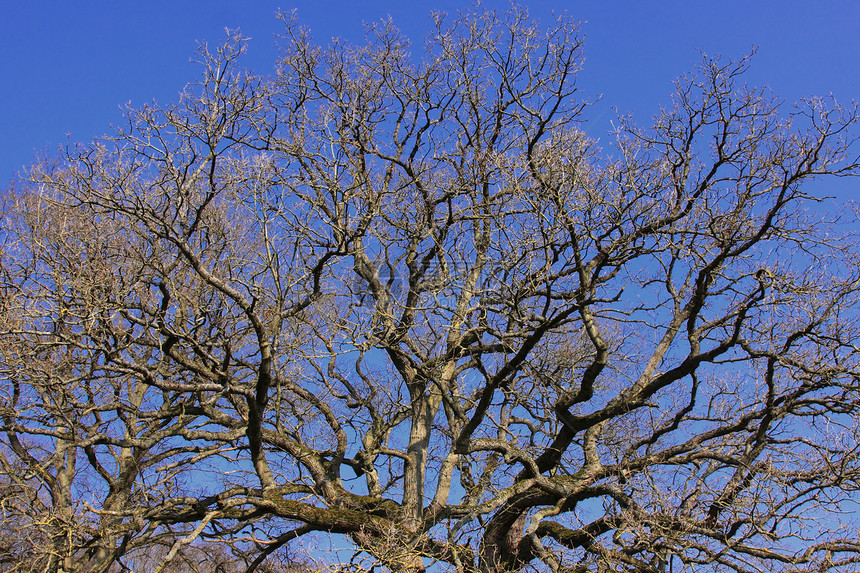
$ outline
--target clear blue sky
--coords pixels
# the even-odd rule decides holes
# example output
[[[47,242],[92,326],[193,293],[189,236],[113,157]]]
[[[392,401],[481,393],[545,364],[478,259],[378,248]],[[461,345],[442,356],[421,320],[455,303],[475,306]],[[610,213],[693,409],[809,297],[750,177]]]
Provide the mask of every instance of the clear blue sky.
[[[52,152],[68,141],[89,141],[122,120],[121,106],[157,100],[167,105],[199,71],[190,62],[198,40],[216,43],[224,37],[224,27],[236,28],[253,38],[245,65],[258,73],[268,73],[277,55],[274,36],[282,26],[275,18],[276,11],[298,9],[299,20],[310,29],[318,42],[325,43],[333,36],[360,41],[363,35],[362,24],[388,16],[419,45],[428,26],[431,9],[454,13],[468,3],[437,0],[423,2],[370,0],[299,2],[287,0],[149,0],[129,1],[85,0],[0,0],[0,187],[39,152]],[[784,0],[727,0],[704,2],[693,0],[605,0],[557,1],[534,0],[525,2],[535,18],[547,20],[552,11],[566,11],[585,23],[587,61],[579,82],[586,94],[604,96],[592,113],[596,120],[589,132],[608,130],[614,107],[633,113],[644,124],[661,104],[667,104],[674,78],[693,67],[701,51],[736,58],[758,46],[749,82],[769,86],[788,102],[805,96],[834,94],[843,103],[860,97],[860,0],[812,1]],[[505,0],[485,1],[488,8],[503,10],[510,4]]]

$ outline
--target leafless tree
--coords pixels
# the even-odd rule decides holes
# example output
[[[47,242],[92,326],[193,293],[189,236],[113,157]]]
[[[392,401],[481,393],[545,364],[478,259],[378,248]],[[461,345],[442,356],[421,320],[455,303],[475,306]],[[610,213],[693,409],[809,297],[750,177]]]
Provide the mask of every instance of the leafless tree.
[[[0,551],[32,553],[40,571],[103,571],[160,546],[164,572],[200,543],[221,542],[249,572],[302,536],[336,536],[356,549],[352,559],[314,556],[338,570],[565,571],[853,571],[860,560],[856,507],[860,477],[858,363],[860,270],[852,209],[832,206],[810,181],[858,174],[857,110],[816,98],[787,109],[773,94],[744,84],[748,62],[706,58],[696,73],[680,78],[670,104],[645,128],[624,117],[605,150],[583,132],[587,103],[575,83],[583,52],[578,26],[565,17],[541,27],[516,6],[503,15],[477,9],[452,21],[438,15],[420,58],[389,22],[374,26],[364,46],[335,43],[322,49],[287,15],[278,71],[268,78],[241,71],[242,37],[202,51],[203,76],[173,106],[132,109],[127,126],[105,141],[68,150],[61,160],[39,164],[5,199],[2,253],[2,431],[0,458],[3,517],[33,531],[34,546]]]

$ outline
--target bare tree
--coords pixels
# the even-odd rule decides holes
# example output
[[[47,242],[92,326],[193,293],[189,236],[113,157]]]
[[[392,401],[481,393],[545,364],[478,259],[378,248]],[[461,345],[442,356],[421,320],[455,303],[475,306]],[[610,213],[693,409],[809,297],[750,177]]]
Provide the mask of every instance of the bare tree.
[[[747,62],[705,58],[697,73],[679,79],[671,103],[645,129],[622,117],[610,148],[603,150],[581,130],[587,104],[574,81],[583,59],[578,26],[564,17],[543,28],[517,7],[502,15],[479,10],[450,21],[438,15],[420,61],[390,23],[371,28],[367,45],[319,47],[287,16],[282,57],[273,77],[255,77],[239,69],[242,37],[202,53],[203,77],[173,106],[136,109],[113,139],[73,149],[59,162],[41,164],[6,198],[2,261],[2,467],[5,516],[21,515],[42,541],[39,571],[106,571],[129,557],[164,547],[163,571],[202,542],[221,542],[249,572],[302,536],[340,536],[356,548],[351,562],[321,559],[342,570],[563,571],[851,571],[860,560],[855,509],[860,477],[858,439],[858,248],[850,209],[835,211],[808,184],[819,177],[857,175],[857,110],[816,98],[787,109],[767,91],[744,85]]]

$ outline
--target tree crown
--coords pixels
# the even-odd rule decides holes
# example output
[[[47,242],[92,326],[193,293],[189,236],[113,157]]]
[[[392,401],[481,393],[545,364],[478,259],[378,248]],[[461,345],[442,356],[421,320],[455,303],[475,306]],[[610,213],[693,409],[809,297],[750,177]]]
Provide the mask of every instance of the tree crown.
[[[389,22],[371,28],[366,45],[315,46],[292,18],[286,16],[281,59],[273,76],[257,77],[239,69],[245,40],[237,35],[200,53],[203,75],[173,106],[131,109],[127,125],[105,141],[70,149],[60,161],[40,164],[6,197],[0,266],[2,285],[0,495],[12,544],[0,547],[0,562],[25,556],[49,571],[104,571],[163,547],[164,562],[195,559],[197,542],[223,542],[249,572],[303,535],[340,535],[356,547],[356,558],[342,569],[509,571],[527,569],[562,571],[848,571],[860,558],[860,546],[840,512],[858,490],[857,294],[860,277],[852,213],[830,216],[807,184],[818,177],[857,175],[857,111],[820,98],[799,103],[789,113],[773,95],[742,83],[749,62],[705,58],[699,70],[678,80],[674,97],[647,128],[621,118],[610,151],[601,150],[582,128],[587,104],[575,82],[583,59],[579,26],[565,16],[543,27],[516,6],[502,15],[477,9],[452,20],[437,16],[420,61]]]

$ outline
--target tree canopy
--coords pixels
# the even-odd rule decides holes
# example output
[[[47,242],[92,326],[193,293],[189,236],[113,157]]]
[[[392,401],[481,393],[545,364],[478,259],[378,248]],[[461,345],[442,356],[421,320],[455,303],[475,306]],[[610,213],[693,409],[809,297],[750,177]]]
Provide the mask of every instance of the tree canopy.
[[[146,562],[158,572],[216,542],[246,571],[259,571],[302,536],[332,536],[355,552],[317,556],[332,569],[472,572],[851,571],[860,560],[856,508],[860,478],[858,364],[860,271],[854,209],[830,207],[816,179],[858,175],[857,109],[816,98],[788,107],[771,93],[743,82],[749,62],[705,57],[696,71],[679,79],[669,104],[645,128],[622,116],[604,149],[586,131],[587,101],[575,79],[584,59],[579,25],[565,16],[541,26],[517,6],[501,15],[479,9],[451,20],[439,16],[419,55],[390,23],[371,28],[366,45],[318,45],[288,16],[276,72],[260,77],[242,70],[243,37],[201,51],[202,77],[173,105],[135,108],[115,135],[38,164],[3,197],[0,273],[0,571],[103,572]]]

